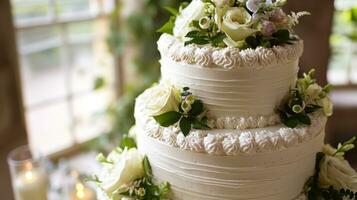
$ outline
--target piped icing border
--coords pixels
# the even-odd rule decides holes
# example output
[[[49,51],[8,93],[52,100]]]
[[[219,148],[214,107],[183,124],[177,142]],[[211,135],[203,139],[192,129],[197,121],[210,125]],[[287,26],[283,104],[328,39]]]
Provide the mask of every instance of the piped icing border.
[[[294,146],[308,141],[315,137],[321,133],[326,122],[326,118],[319,115],[314,115],[312,118],[312,125],[308,127],[306,126],[292,129],[290,128],[280,126],[261,129],[251,129],[240,132],[232,130],[232,132],[222,133],[212,130],[195,130],[185,137],[178,127],[173,126],[166,128],[162,127],[152,119],[148,119],[146,124],[143,127],[138,124],[137,131],[139,133],[143,133],[168,145],[185,150],[213,155],[223,155],[232,156],[242,154],[249,154],[276,151]]]
[[[263,68],[275,64],[282,64],[296,61],[303,54],[303,41],[300,40],[291,45],[277,46],[270,48],[265,48],[259,47],[255,49],[248,49],[240,51],[239,49],[230,47],[224,48],[217,48],[210,46],[205,46],[201,47],[193,44],[186,46],[176,38],[167,34],[163,34],[158,41],[158,48],[162,56],[169,58],[177,62],[183,62],[187,64],[196,64],[202,67],[213,68],[219,68],[227,70],[232,70],[240,68],[262,69]]]
[[[214,117],[209,117],[209,123],[210,127],[218,129],[234,129],[241,130],[258,128],[262,128],[276,125],[281,123],[279,115],[275,114],[266,115],[246,116],[240,116]],[[150,87],[136,99],[135,112],[135,116],[137,124],[144,126],[149,118],[145,112],[147,103],[147,99],[152,98],[150,95],[152,89]]]

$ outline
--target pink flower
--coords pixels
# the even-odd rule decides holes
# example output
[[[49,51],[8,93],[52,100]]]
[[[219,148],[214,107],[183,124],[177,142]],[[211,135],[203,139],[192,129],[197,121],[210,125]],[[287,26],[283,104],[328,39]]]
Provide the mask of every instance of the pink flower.
[[[276,32],[276,27],[274,23],[270,21],[263,21],[261,24],[261,33],[265,36],[270,36],[274,33]]]
[[[285,22],[286,16],[285,12],[281,9],[277,9],[273,11],[270,14],[270,21],[278,23],[282,23],[284,20]]]

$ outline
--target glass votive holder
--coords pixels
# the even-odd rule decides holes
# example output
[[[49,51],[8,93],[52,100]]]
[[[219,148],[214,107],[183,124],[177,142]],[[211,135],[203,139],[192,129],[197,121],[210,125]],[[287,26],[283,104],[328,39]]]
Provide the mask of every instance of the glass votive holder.
[[[8,156],[8,162],[10,170],[12,182],[13,191],[15,196],[15,200],[47,200],[47,190],[48,184],[46,172],[42,165],[40,160],[34,158],[29,147],[30,146],[22,146],[12,151]]]

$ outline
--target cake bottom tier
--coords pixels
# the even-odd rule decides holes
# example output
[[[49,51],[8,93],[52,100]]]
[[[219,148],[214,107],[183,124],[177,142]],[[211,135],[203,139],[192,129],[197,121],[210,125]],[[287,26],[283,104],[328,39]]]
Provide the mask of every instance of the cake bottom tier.
[[[314,172],[315,159],[316,153],[322,150],[324,135],[324,129],[315,137],[309,141],[293,147],[271,152],[250,154],[243,154],[235,156],[218,156],[192,152],[183,150],[170,146],[148,136],[140,130],[137,139],[139,149],[142,153],[147,155],[151,163],[154,176],[157,181],[167,181],[171,184],[172,194],[170,200],[280,200],[291,200],[296,199],[301,200],[305,198],[300,195],[307,180]]]

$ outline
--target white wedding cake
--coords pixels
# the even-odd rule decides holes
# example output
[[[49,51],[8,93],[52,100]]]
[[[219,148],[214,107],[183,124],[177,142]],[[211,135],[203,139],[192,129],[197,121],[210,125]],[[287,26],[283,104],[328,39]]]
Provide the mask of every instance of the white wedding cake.
[[[304,194],[304,185],[315,172],[316,154],[323,149],[327,117],[332,114],[332,105],[327,95],[330,86],[319,87],[313,78],[313,70],[298,80],[299,60],[303,52],[303,41],[293,34],[292,27],[298,23],[298,18],[308,13],[303,12],[286,15],[281,8],[286,1],[252,0],[193,0],[190,4],[182,6],[178,12],[170,10],[175,16],[160,30],[165,32],[158,41],[158,48],[161,54],[161,82],[147,90],[137,98],[135,109],[136,125],[133,130],[136,134],[137,145],[140,153],[147,156],[155,182],[168,181],[171,189],[169,200],[281,200],[308,199]],[[336,188],[350,188],[357,187],[355,183]],[[357,178],[352,172],[351,177]]]

